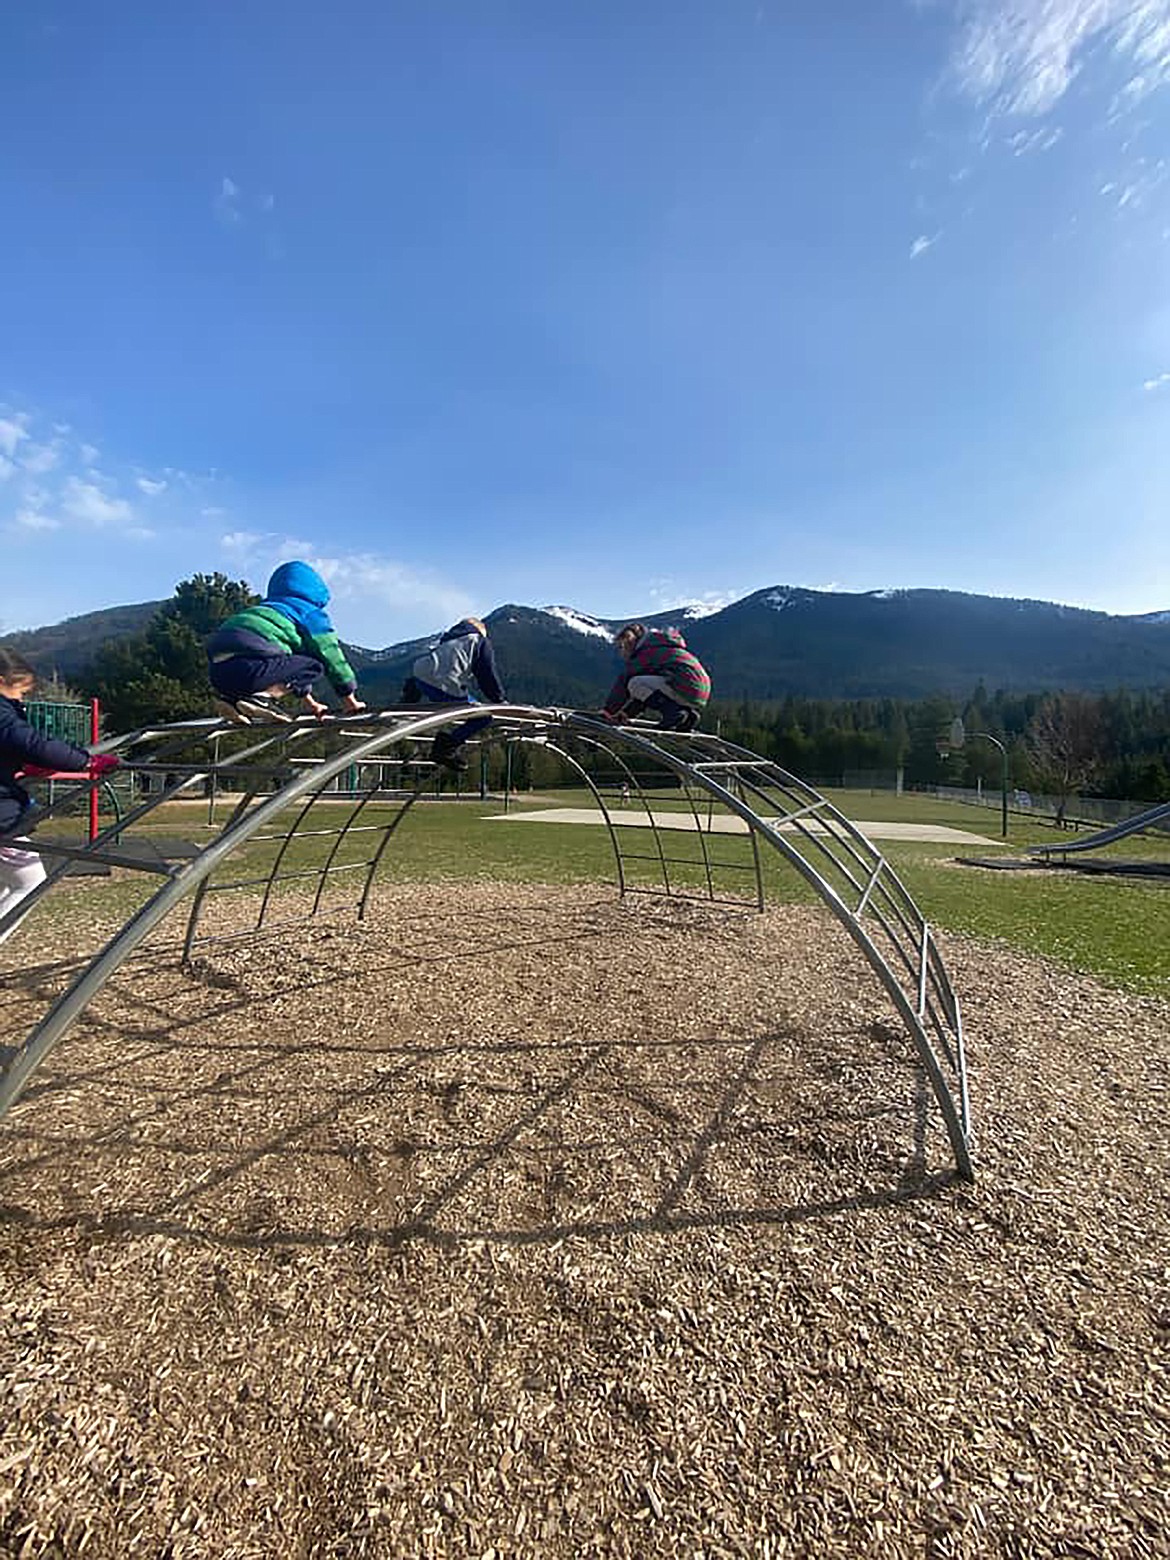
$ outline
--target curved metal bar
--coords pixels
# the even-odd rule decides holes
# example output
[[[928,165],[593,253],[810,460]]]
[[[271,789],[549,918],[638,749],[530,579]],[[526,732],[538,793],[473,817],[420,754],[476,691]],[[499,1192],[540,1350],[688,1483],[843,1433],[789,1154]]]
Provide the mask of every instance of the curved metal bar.
[[[624,867],[615,827],[600,790],[586,769],[564,749],[547,738],[542,744],[547,750],[555,753],[583,779],[595,798],[606,825],[614,855],[618,881],[619,893],[624,897],[626,891]],[[594,743],[593,745],[600,748],[602,744]]]
[[[310,915],[316,915],[320,907],[321,899],[331,870],[339,852],[350,831],[380,786],[375,782],[352,808],[345,822],[337,833],[325,863],[321,869],[317,888]]]
[[[274,884],[278,878],[280,868],[296,837],[300,824],[310,813],[318,798],[318,791],[315,786],[309,793],[295,820],[287,832],[275,856],[267,878],[256,922],[257,929],[263,927]],[[312,771],[314,780],[320,780],[320,771]]]
[[[966,1089],[962,1088],[958,1108],[915,1005],[910,1001],[884,956],[834,886],[793,847],[776,826],[766,823],[730,790],[700,770],[691,769],[685,761],[627,727],[623,727],[623,737],[641,750],[656,755],[680,774],[687,770],[717,795],[726,807],[742,818],[749,828],[758,829],[815,889],[862,952],[892,1000],[913,1039],[944,1120],[957,1169],[965,1179],[975,1178],[969,1138]],[[843,825],[847,833],[873,849],[856,828],[823,797],[825,810]],[[570,726],[587,721],[587,716],[569,716]],[[929,940],[929,929],[922,917],[923,930]],[[744,750],[739,750],[744,759],[755,758]],[[786,781],[796,781],[782,770]]]
[[[908,891],[884,857],[844,814],[797,777],[790,775],[772,762],[758,759],[747,751],[725,743],[728,750],[736,753],[744,760],[753,760],[767,784],[769,770],[778,776],[781,790],[816,797],[815,807],[805,810],[821,814],[824,820],[833,823],[846,838],[829,835],[846,847],[851,858],[870,875],[863,890],[846,864],[834,857],[823,839],[794,817],[787,819],[817,853],[822,854],[861,896],[855,913],[859,919],[872,893],[874,898],[873,915],[905,967],[908,978],[916,980],[919,976],[904,944],[881,907],[883,903],[896,920],[910,945],[919,944],[925,922]],[[930,962],[938,978],[939,993],[948,1016],[961,1041],[961,1023],[957,1002],[939,958]],[[958,1048],[953,1058],[944,1025],[937,1029],[950,1063],[957,1066]],[[749,788],[766,801],[766,787],[749,779]]]
[[[635,781],[639,802],[641,803],[658,857],[664,890],[668,895],[671,891],[669,868],[664,845],[651,802],[646,793],[645,789],[630,767],[623,764]],[[613,749],[606,745],[605,750],[613,757]]]
[[[702,857],[709,898],[715,899],[715,889],[712,875],[710,854],[707,844],[709,832],[703,829],[702,822],[687,775],[683,780],[682,791],[690,808],[693,819]]]
[[[409,796],[403,800],[394,818],[384,831],[382,840],[370,861],[357,911],[358,920],[364,920],[369,897],[382,858],[391,840],[407,814],[418,800],[427,781],[425,776],[417,784]]]
[[[201,879],[194,894],[187,925],[181,962],[185,966],[190,965],[192,949],[196,939],[196,931],[202,912],[204,901],[210,886],[210,874]],[[240,818],[246,814],[257,794],[253,789],[242,794],[232,813],[225,830],[237,823]]]
[[[194,782],[200,777],[190,776],[172,791],[151,799],[148,805],[142,805],[101,832],[84,847],[86,856],[93,852],[93,859],[99,859],[99,853],[111,840],[115,841],[131,824]],[[65,856],[47,872],[46,878],[29,893],[15,908],[20,911],[19,921],[34,910],[74,863],[75,857]],[[0,917],[0,931],[5,930],[7,917]],[[35,852],[38,846],[33,839],[28,848]],[[42,820],[38,818],[36,822],[37,827]]]
[[[19,1098],[36,1068],[52,1051],[121,963],[135,950],[176,903],[210,877],[221,862],[266,823],[323,781],[400,738],[401,732],[379,732],[322,764],[322,768],[296,778],[283,790],[236,818],[199,856],[175,872],[104,947],[67,990],[56,999],[9,1066],[0,1083],[0,1120]]]
[[[656,760],[689,785],[700,787],[745,824],[754,841],[767,841],[812,886],[863,954],[909,1031],[940,1109],[960,1175],[972,1177],[966,1073],[959,1006],[929,925],[888,863],[845,816],[803,781],[754,754],[704,734],[672,734],[611,725],[577,712],[482,704],[476,711],[528,729],[557,727],[615,758],[615,743]],[[375,728],[257,804],[245,797],[221,834],[194,859],[177,868],[54,1001],[0,1080],[0,1117],[18,1100],[30,1077],[120,965],[184,896],[195,894],[187,947],[208,882],[222,862],[279,814],[303,801],[298,822],[324,785],[350,765],[370,759],[389,746],[467,718],[466,706],[435,706],[377,715],[366,723]],[[589,773],[557,743],[551,746],[591,786],[609,830],[623,884],[620,843],[612,817]],[[926,1029],[934,1029],[958,1078],[957,1104]],[[298,739],[300,730],[320,729],[315,722],[270,733],[251,752]],[[863,917],[871,917],[893,951],[903,978],[868,931]],[[218,722],[184,723],[197,739],[221,728]],[[745,798],[746,787],[779,816],[762,816]],[[206,770],[186,776],[166,799],[205,778]],[[360,909],[364,907],[385,839],[371,866]],[[414,800],[409,798],[386,831],[392,835]],[[823,837],[808,827],[814,813],[827,832]],[[164,740],[176,737],[176,728],[160,728],[156,734]],[[815,864],[822,860],[833,868],[834,882]],[[663,849],[658,841],[666,886],[670,883]],[[947,1042],[947,1022],[953,1030],[954,1052]],[[246,761],[242,755],[231,755],[231,768]],[[788,820],[796,833],[790,837],[781,830]],[[803,841],[812,860],[802,854],[795,841]],[[702,828],[692,799],[693,821]]]
[[[86,847],[87,856],[91,850],[96,854],[162,805],[175,799],[181,793],[206,780],[211,770],[188,773],[175,785],[145,799],[95,837]],[[73,858],[64,858],[20,904],[21,919],[31,911],[69,870]],[[223,761],[223,768],[237,767],[271,747],[279,738],[271,731],[258,742]],[[111,751],[132,741],[150,735],[149,729],[100,744],[97,751]],[[222,727],[228,723],[217,721],[178,723],[176,727],[160,728],[165,734],[177,729],[201,728],[205,726]],[[127,765],[131,773],[137,772],[135,765]],[[232,732],[240,728],[227,726]]]

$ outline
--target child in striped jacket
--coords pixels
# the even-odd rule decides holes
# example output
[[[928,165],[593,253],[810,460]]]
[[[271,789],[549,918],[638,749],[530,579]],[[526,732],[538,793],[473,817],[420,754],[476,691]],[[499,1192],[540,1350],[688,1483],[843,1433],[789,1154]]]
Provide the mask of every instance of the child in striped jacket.
[[[683,636],[676,628],[648,629],[641,623],[629,623],[618,632],[614,642],[627,665],[608,695],[603,712],[606,718],[618,724],[652,710],[658,717],[661,729],[687,731],[696,729],[711,692],[711,678],[699,660],[687,648]]]

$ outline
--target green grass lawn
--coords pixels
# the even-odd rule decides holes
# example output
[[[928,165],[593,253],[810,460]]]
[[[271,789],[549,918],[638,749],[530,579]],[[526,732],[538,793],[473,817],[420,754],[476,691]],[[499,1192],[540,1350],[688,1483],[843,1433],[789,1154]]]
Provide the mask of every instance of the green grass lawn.
[[[883,852],[929,920],[938,927],[1000,941],[1130,989],[1170,994],[1170,881],[1088,877],[1052,871],[1010,873],[957,865],[954,846],[881,841]],[[598,825],[561,825],[485,820],[504,811],[499,802],[426,803],[416,804],[386,852],[379,882],[480,878],[558,883],[617,881],[608,832]],[[876,792],[835,792],[829,798],[851,819],[946,824],[998,839],[998,813],[921,796]],[[190,804],[159,809],[144,833],[209,841],[220,826],[208,826],[206,807]],[[794,870],[764,845],[766,893],[770,903],[812,903],[815,896]],[[720,878],[750,898],[754,880],[734,867],[751,864],[748,840],[726,836],[708,839],[709,848],[727,868]],[[701,886],[704,881],[698,838],[678,832],[671,835],[668,851],[690,865],[671,865],[672,882]],[[1008,844],[1015,855],[1029,844],[1073,839],[1043,824],[1013,817]],[[588,790],[565,790],[512,799],[515,813],[536,807],[593,805]],[[233,877],[252,878],[266,872],[279,846],[253,843],[231,865]],[[1124,858],[1168,859],[1170,842],[1155,837],[1123,841],[1110,852]],[[158,880],[93,884],[90,891],[131,906]],[[286,865],[304,869],[321,862],[334,843],[329,838],[296,843]],[[339,860],[361,860],[376,836],[364,835],[349,842]],[[630,868],[636,882],[660,882],[660,869],[654,860]],[[371,824],[391,816],[389,808],[370,807],[365,815]],[[655,855],[650,830],[631,847]],[[653,798],[654,807],[681,804],[677,797]],[[340,808],[323,807],[323,816],[345,816]]]
[[[1074,970],[1080,970],[1129,989],[1170,995],[1170,881],[1080,876],[1064,872],[1015,873],[956,866],[953,853],[945,845],[890,848],[888,858],[926,916],[940,927],[1002,942],[1026,952],[1044,955]],[[1159,860],[1170,854],[1164,845]]]

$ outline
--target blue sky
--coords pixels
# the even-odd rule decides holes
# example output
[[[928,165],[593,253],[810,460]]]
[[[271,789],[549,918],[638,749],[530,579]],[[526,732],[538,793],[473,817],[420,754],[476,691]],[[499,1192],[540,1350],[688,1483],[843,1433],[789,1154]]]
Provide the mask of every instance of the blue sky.
[[[0,533],[4,549],[0,632],[169,593],[179,578],[216,568],[259,585],[281,557],[312,559],[333,584],[337,627],[348,640],[382,646],[506,602],[566,603],[604,617],[728,599],[774,583],[849,590],[927,586],[1048,599],[1124,613],[1170,609],[1170,0],[341,0],[329,9],[288,0],[209,0],[197,6],[35,0],[0,15]]]

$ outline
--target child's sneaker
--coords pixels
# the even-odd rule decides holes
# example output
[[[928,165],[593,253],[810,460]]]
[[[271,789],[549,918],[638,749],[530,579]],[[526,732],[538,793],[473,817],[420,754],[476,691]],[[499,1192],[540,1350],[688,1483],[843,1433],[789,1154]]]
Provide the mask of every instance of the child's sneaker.
[[[458,743],[452,744],[449,738],[446,739],[441,735],[432,742],[431,756],[434,763],[454,773],[465,773],[469,768],[468,760],[463,756]]]
[[[234,725],[247,726],[252,725],[249,717],[238,708],[236,704],[221,698],[216,698],[213,702],[216,713]]]
[[[295,718],[282,708],[274,696],[262,693],[255,693],[236,700],[235,709],[244,715],[249,723],[253,720],[270,721],[280,723],[292,723]]]

